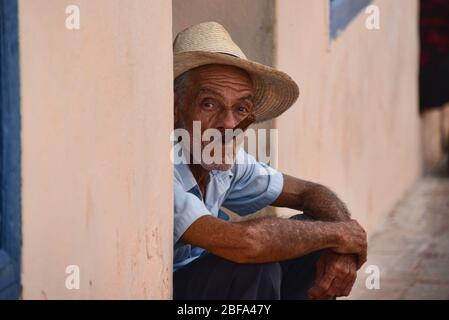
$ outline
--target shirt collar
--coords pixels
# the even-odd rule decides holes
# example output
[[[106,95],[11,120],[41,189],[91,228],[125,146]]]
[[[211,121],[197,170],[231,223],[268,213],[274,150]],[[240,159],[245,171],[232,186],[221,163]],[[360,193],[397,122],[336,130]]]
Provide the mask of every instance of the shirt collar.
[[[175,169],[179,175],[185,192],[191,189],[197,185],[197,183],[190,169],[187,164],[183,163],[181,163],[175,165]]]
[[[183,153],[184,161],[178,164],[175,164],[175,169],[179,175],[181,179],[184,191],[190,191],[193,187],[197,186],[197,182],[194,177],[187,163],[184,153]],[[210,179],[218,178],[224,182],[232,179],[234,175],[233,171],[234,163],[229,170],[224,171],[216,170],[210,170]]]
[[[184,190],[185,191],[190,191],[193,187],[197,186],[197,182],[194,177],[188,165],[184,163],[180,163],[175,165],[175,169],[180,176]],[[226,171],[214,170],[210,171],[210,179],[219,179],[223,181],[230,180],[233,178],[234,174],[232,168]]]

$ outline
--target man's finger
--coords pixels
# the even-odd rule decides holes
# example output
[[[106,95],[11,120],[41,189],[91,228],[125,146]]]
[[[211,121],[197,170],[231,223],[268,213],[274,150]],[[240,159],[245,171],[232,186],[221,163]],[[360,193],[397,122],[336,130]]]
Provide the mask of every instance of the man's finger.
[[[315,283],[315,286],[308,292],[313,296],[320,296],[324,294],[328,290],[331,285],[334,278],[334,276],[333,272],[329,272],[327,267],[326,265],[324,272],[324,274],[320,277],[319,277]]]
[[[319,287],[314,287],[309,291],[309,295],[311,299],[316,300],[327,300],[332,297],[333,296],[331,296],[327,294],[328,290],[325,290]],[[332,280],[330,287],[331,287],[333,282]]]
[[[319,295],[320,289],[318,289],[317,284],[322,281],[322,277],[324,276],[325,267],[325,263],[323,261],[323,256],[321,256],[318,260],[316,264],[316,269],[315,274],[314,285],[310,290],[309,288],[308,294],[310,299],[315,299],[315,297]]]
[[[325,265],[322,261],[322,259],[318,259],[318,260],[316,264],[315,280],[315,284],[319,282],[323,276],[324,274]]]
[[[354,271],[355,272],[351,272],[351,274],[349,276],[350,280],[348,282],[346,287],[343,292],[344,294],[344,296],[349,296],[350,293],[352,289],[357,277],[357,273]]]
[[[327,294],[331,294],[335,296],[348,296],[351,290],[356,278],[357,273],[356,272],[356,265],[354,260],[347,262],[346,267],[345,275],[341,282],[338,282],[338,289],[336,288],[331,288]],[[330,290],[334,289],[337,291],[332,291]]]
[[[350,270],[348,265],[344,263],[344,267],[340,266],[340,268],[336,269],[335,274],[334,280],[329,288],[325,293],[326,295],[331,296],[339,296],[343,295],[345,289],[346,289],[348,282],[350,282]]]
[[[367,253],[365,249],[360,255],[358,255],[357,271],[358,270],[359,270],[367,260]]]
[[[334,279],[331,285],[325,294],[329,296],[345,296],[348,289],[350,290],[354,281],[354,277],[356,265],[355,259],[347,256],[342,260],[342,259],[337,263],[333,264],[330,269],[335,275]]]

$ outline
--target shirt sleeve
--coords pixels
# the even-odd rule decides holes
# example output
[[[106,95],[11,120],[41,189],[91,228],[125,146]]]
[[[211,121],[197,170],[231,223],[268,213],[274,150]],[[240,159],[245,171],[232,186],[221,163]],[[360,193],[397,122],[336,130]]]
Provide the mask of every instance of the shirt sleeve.
[[[197,197],[193,194],[189,192],[185,191],[181,183],[174,177],[174,244],[176,244],[184,233],[190,226],[194,222],[199,218],[206,215],[212,215],[203,202]]]
[[[283,175],[279,172],[264,163],[256,161],[255,158],[243,151],[238,158],[239,162],[235,164],[234,174],[234,178],[225,200],[223,206],[241,215],[246,215],[257,211],[269,205],[275,201],[282,192],[283,184]]]

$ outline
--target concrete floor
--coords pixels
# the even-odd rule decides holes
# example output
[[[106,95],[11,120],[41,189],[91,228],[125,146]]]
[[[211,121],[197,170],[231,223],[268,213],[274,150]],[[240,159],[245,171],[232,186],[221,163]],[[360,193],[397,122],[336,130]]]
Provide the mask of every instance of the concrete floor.
[[[370,238],[368,261],[358,273],[358,278],[349,299],[438,299],[449,300],[449,177],[446,164],[442,164],[439,168],[421,178],[396,207],[390,215],[381,230]],[[367,289],[365,284],[367,279],[370,275],[365,272],[368,265],[377,265],[380,271],[380,289]]]

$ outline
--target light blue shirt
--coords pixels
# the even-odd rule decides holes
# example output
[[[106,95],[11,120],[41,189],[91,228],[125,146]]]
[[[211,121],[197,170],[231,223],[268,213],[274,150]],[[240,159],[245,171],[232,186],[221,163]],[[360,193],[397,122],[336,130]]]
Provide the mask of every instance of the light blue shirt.
[[[235,161],[230,170],[226,171],[209,171],[209,182],[206,188],[206,196],[204,200],[197,183],[187,163],[174,164],[174,272],[207,252],[203,249],[182,242],[180,238],[193,222],[203,216],[209,215],[226,220],[229,218],[219,208],[224,207],[240,215],[246,215],[257,211],[269,205],[277,199],[283,189],[283,178],[282,174],[265,164],[256,160],[242,149],[240,149]]]

